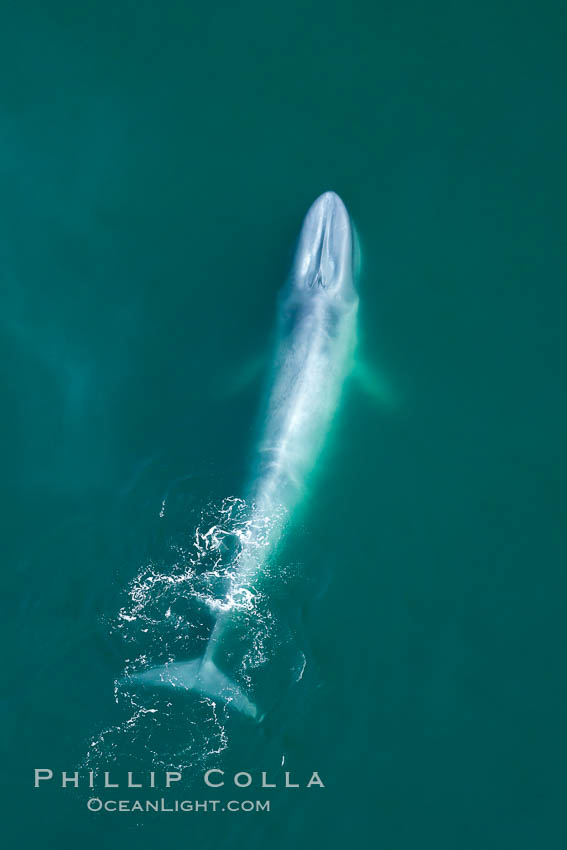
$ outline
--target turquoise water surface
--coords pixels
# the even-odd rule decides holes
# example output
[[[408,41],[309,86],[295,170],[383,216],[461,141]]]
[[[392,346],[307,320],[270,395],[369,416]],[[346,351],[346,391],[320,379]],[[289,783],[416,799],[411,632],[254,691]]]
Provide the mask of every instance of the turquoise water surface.
[[[4,478],[2,788],[4,846],[63,848],[378,848],[382,850],[553,850],[565,847],[565,410],[565,15],[559,4],[418,2],[162,3],[52,1],[4,3],[0,33],[0,225]],[[266,696],[266,718],[259,727],[219,707],[175,695],[144,695],[115,687],[126,669],[199,653],[210,629],[216,553],[197,535],[215,527],[234,537],[246,516],[241,501],[274,334],[277,295],[286,277],[303,214],[324,189],[337,190],[351,212],[362,246],[359,359],[379,399],[348,383],[308,496],[274,561],[250,629],[247,667]],[[168,766],[184,773],[183,799],[271,799],[270,813],[88,813],[89,789],[33,788],[33,769],[162,772]],[[317,770],[326,788],[205,790],[201,777],[207,766],[305,782]]]

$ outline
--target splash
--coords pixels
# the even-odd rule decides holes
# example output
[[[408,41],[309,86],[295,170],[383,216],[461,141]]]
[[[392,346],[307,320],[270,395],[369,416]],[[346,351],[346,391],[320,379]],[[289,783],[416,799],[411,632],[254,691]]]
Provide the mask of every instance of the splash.
[[[229,497],[200,511],[192,533],[168,543],[164,559],[145,564],[125,588],[117,615],[106,622],[112,639],[122,647],[123,670],[115,682],[114,695],[122,720],[92,736],[82,767],[97,772],[110,764],[139,763],[150,767],[202,768],[210,765],[229,747],[231,718],[227,707],[204,696],[168,691],[141,690],[128,683],[131,675],[170,661],[195,658],[202,655],[217,615],[228,608],[234,609],[246,623],[246,643],[234,675],[246,688],[253,688],[255,673],[278,655],[283,645],[290,642],[290,634],[274,607],[272,595],[257,587],[229,590],[241,547],[252,548],[260,562],[269,544],[271,528],[282,521],[282,515],[259,518],[243,499]],[[267,562],[263,567],[262,588],[286,585],[293,572],[292,568]],[[160,505],[160,519],[164,518],[167,508],[167,498]]]

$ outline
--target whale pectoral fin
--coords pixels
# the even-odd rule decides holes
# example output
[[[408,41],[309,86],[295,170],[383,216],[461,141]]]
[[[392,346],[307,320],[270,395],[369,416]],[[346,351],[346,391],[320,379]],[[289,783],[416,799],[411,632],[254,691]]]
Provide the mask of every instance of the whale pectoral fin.
[[[399,393],[390,380],[380,368],[375,366],[371,366],[362,360],[356,363],[352,374],[355,379],[357,384],[367,396],[371,398],[375,403],[388,410],[392,411],[399,407],[401,402]]]
[[[121,682],[127,685],[131,683],[149,687],[168,687],[195,692],[214,700],[219,699],[258,722],[262,719],[257,707],[248,697],[242,689],[218,668],[210,659],[198,658],[191,661],[181,662],[173,662],[125,677]]]
[[[224,375],[217,380],[217,384],[213,389],[213,395],[219,400],[225,400],[238,395],[260,379],[267,363],[267,357],[266,353],[261,353],[247,359],[229,373],[229,375]]]

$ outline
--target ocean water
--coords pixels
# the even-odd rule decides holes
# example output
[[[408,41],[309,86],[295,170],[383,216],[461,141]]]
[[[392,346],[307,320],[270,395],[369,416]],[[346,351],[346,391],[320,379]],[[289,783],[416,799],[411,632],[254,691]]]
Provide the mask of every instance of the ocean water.
[[[565,366],[565,17],[559,3],[307,3],[68,2],[4,4],[0,37],[0,213],[3,479],[2,756],[3,847],[145,849],[168,845],[203,848],[376,847],[382,850],[554,850],[565,846]],[[243,490],[273,338],[277,294],[285,279],[303,215],[315,196],[330,187],[342,196],[354,220],[361,244],[359,363],[377,391],[370,395],[349,381],[302,512],[290,527],[253,613],[247,666],[269,696],[266,717],[259,727],[205,701],[137,693],[115,685],[126,670],[198,649],[206,638],[217,576],[245,520]],[[86,808],[89,789],[33,788],[33,769],[161,772],[167,766],[184,770],[183,799],[271,799],[270,813],[91,813]],[[206,792],[201,779],[204,767],[254,773],[254,787]],[[285,769],[302,787],[316,770],[326,786],[262,792],[255,780],[265,770],[280,783]]]

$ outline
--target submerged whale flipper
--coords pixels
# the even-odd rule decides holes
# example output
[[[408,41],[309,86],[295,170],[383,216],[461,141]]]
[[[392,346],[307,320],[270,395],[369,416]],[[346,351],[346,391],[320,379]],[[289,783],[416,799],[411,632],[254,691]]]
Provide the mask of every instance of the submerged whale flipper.
[[[266,352],[260,352],[240,363],[237,367],[229,371],[228,376],[223,373],[223,378],[218,380],[217,384],[213,389],[213,397],[220,401],[235,397],[246,390],[251,386],[261,379],[266,368],[267,358]]]
[[[353,376],[361,390],[377,404],[387,410],[392,411],[396,409],[400,406],[400,397],[399,393],[385,373],[379,367],[370,365],[364,361],[358,361],[354,366]]]
[[[194,691],[212,699],[219,699],[223,701],[259,722],[262,718],[255,704],[251,702],[241,688],[220,670],[211,659],[199,658],[191,661],[170,663],[128,676],[126,681],[153,687],[171,687]]]

